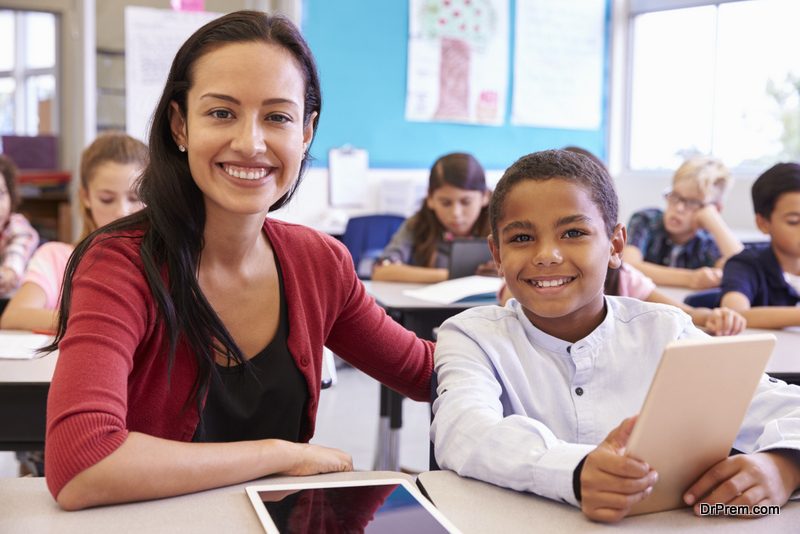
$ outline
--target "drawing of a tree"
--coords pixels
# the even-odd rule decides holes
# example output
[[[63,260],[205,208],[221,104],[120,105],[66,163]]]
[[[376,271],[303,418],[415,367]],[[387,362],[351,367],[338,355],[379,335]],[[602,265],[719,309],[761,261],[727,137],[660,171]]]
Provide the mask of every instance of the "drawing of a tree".
[[[464,120],[469,118],[470,82],[471,57],[474,51],[483,48],[494,34],[496,16],[492,3],[488,0],[427,0],[422,4],[420,19],[424,36],[431,39],[440,39],[440,52],[439,99],[434,118],[448,120]],[[475,95],[482,101],[492,100],[485,95]]]

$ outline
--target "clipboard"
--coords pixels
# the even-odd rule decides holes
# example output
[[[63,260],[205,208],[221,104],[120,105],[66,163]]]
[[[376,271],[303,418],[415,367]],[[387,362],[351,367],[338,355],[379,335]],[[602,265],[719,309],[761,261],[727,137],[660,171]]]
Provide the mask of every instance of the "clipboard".
[[[363,207],[367,191],[368,167],[369,169],[368,152],[364,149],[355,148],[349,145],[338,148],[334,148],[329,151],[328,165],[329,169],[329,202],[332,207]]]

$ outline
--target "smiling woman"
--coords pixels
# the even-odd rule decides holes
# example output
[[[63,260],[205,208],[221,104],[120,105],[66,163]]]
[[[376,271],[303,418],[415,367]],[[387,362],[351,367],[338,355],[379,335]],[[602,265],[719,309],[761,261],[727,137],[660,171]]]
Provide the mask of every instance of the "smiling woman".
[[[229,14],[202,27],[178,50],[155,114],[149,142],[150,160],[139,185],[139,195],[146,206],[139,214],[100,229],[79,244],[68,265],[56,341],[61,353],[50,390],[46,443],[47,483],[60,505],[67,509],[169,496],[240,482],[275,473],[299,475],[352,469],[348,453],[307,443],[314,432],[323,344],[386,385],[414,399],[428,400],[433,348],[396,324],[369,298],[343,245],[326,235],[266,217],[291,199],[309,160],[308,152],[319,117],[322,101],[314,59],[296,27],[283,17],[245,11]]]

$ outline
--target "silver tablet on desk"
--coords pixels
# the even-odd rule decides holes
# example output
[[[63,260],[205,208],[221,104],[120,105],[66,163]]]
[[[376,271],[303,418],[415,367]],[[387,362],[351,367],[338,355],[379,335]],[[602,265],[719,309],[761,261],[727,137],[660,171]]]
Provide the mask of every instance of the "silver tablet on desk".
[[[300,479],[296,482],[246,487],[246,492],[267,534],[292,534],[318,532],[398,533],[433,534],[460,533],[458,529],[448,520],[415,488],[407,480],[398,479],[373,479],[348,481],[304,482]]]
[[[667,345],[628,443],[626,454],[649,464],[660,475],[651,495],[633,507],[631,514],[647,513],[684,507],[683,494],[706,470],[729,455],[732,446],[776,342],[773,334],[759,334],[675,341]]]

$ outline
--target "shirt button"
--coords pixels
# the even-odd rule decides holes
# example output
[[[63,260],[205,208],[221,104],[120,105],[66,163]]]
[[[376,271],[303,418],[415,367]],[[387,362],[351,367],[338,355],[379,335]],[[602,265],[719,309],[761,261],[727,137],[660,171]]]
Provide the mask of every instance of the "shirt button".
[[[775,378],[770,376],[769,381],[773,383],[777,383],[779,381]]]
[[[584,392],[584,391],[581,387],[577,387],[575,390],[575,392],[578,396],[582,396]]]
[[[302,357],[301,360],[301,365],[303,366],[307,366],[309,363],[309,359],[306,357]]]

